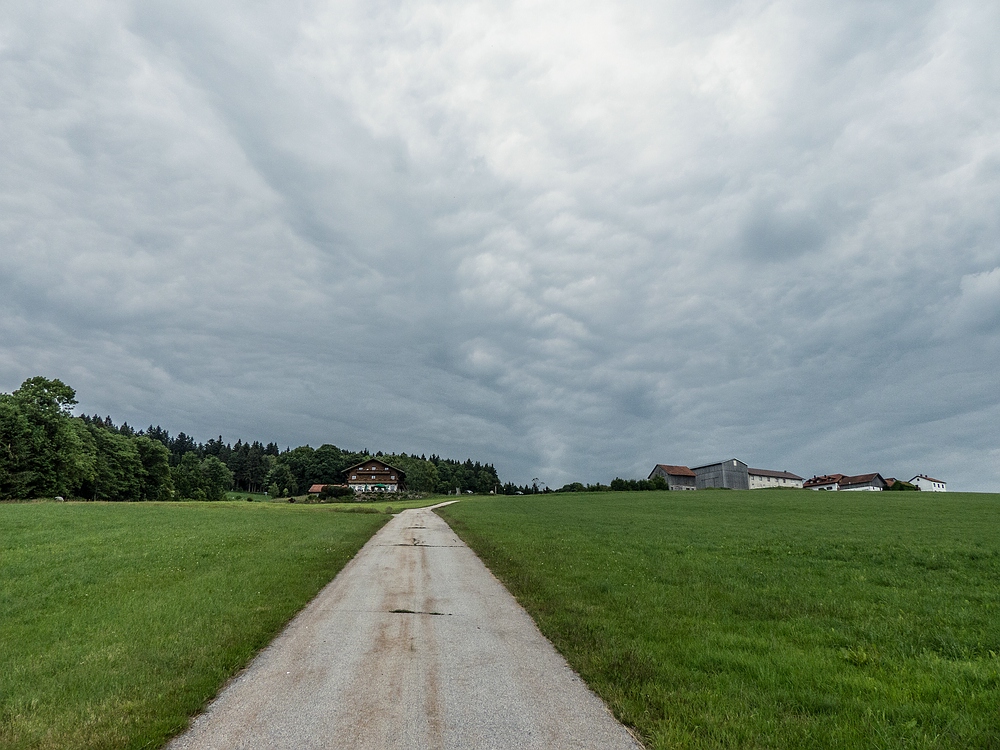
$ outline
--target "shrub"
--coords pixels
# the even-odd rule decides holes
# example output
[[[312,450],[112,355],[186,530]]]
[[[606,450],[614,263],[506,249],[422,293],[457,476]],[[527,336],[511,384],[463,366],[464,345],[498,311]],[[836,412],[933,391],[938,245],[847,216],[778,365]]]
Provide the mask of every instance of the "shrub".
[[[319,495],[320,500],[342,499],[353,500],[355,495],[354,490],[348,486],[327,484],[320,492]]]

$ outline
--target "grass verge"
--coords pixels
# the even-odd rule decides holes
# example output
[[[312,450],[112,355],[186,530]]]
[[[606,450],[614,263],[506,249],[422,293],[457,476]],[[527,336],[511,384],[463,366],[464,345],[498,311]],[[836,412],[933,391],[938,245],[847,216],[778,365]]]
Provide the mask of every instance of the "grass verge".
[[[635,728],[650,748],[999,748],[1000,737],[1000,496],[968,494],[823,493],[760,490],[722,493],[618,493],[470,500],[438,510],[523,604],[545,634],[622,721]]]
[[[0,730],[1,748],[154,748],[185,726],[188,716],[196,712],[327,583],[386,520],[386,515],[331,512],[330,507],[245,503],[147,503],[125,504],[30,503],[0,505]]]

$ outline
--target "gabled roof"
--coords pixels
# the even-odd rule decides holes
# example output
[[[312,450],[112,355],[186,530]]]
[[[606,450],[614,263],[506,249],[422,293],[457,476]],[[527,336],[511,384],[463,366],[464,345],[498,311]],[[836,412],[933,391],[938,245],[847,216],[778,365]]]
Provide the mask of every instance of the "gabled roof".
[[[380,464],[387,469],[394,471],[403,476],[405,476],[405,471],[396,468],[377,458],[369,458],[369,459],[344,469],[344,473],[357,470],[367,465],[374,463]]]
[[[803,478],[792,473],[786,472],[767,470],[762,469],[748,468],[748,474],[759,476],[797,480],[802,480]]]
[[[871,484],[877,476],[884,484],[885,481],[878,472],[851,476],[839,474],[835,474],[819,476],[814,477],[804,482],[804,487],[808,488],[811,487],[832,484],[836,484],[841,487],[849,486]]]
[[[911,484],[915,479],[924,479],[922,480],[943,484],[947,484],[942,480],[936,479],[923,475],[919,474],[915,476],[910,480]]]
[[[667,474],[671,476],[679,476],[696,477],[696,474],[689,468],[685,466],[681,466],[658,464],[655,466],[660,468]]]
[[[733,457],[723,460],[712,462],[708,464],[693,467],[694,470],[711,467],[712,466],[727,464],[731,462],[736,462],[745,466],[747,465],[742,461]]]
[[[807,487],[830,484],[839,484],[842,479],[844,479],[844,475],[840,474],[828,475],[816,476],[804,482],[804,486]]]
[[[317,494],[321,492],[328,485],[324,484],[313,484],[309,489],[308,494]]]
[[[867,474],[851,476],[843,476],[838,484],[845,485],[869,484],[877,477],[884,482],[884,480],[879,473],[871,473]]]

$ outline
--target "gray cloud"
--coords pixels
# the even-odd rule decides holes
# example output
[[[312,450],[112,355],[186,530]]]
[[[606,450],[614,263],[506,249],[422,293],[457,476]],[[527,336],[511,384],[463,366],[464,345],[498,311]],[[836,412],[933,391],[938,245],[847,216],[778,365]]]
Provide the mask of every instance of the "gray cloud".
[[[84,410],[195,433],[484,457],[515,482],[539,476],[550,484],[644,475],[657,460],[693,464],[727,456],[800,473],[876,470],[899,476],[927,472],[960,489],[995,489],[999,480],[996,372],[1000,369],[999,66],[993,50],[999,11],[973,2],[791,4],[742,2],[487,4],[108,2],[13,4],[0,11],[0,160],[0,390],[41,372],[76,386]]]

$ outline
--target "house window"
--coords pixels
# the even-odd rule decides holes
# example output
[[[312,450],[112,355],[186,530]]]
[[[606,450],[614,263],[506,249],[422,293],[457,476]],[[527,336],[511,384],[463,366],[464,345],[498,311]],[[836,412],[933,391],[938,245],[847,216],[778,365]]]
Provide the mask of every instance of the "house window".
[[[357,478],[357,476],[356,475],[352,475],[352,479],[356,480]]]

